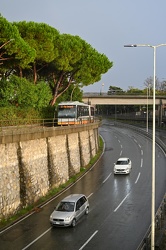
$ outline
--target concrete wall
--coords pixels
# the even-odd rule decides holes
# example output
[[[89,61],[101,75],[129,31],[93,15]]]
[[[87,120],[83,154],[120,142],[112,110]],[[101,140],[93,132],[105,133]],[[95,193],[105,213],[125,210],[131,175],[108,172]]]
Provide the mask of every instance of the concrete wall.
[[[1,144],[0,145],[0,219],[13,214],[19,209],[33,203],[46,194],[51,188],[56,187],[64,183],[72,176],[79,172],[81,167],[85,167],[93,156],[98,152],[98,128],[99,124],[92,124],[90,125],[81,125],[76,127],[48,128],[39,128],[36,130],[31,129],[30,133],[19,131],[12,132],[12,134],[7,133],[4,135],[0,135]]]

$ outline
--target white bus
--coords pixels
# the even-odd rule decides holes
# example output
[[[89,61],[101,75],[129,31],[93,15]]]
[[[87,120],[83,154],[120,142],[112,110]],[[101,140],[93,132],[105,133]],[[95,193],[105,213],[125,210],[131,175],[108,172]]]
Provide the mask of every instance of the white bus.
[[[69,101],[65,102],[62,102],[58,104],[58,125],[70,125],[81,124],[85,124],[90,123],[94,121],[94,107],[89,106],[91,105],[86,104],[76,101]]]

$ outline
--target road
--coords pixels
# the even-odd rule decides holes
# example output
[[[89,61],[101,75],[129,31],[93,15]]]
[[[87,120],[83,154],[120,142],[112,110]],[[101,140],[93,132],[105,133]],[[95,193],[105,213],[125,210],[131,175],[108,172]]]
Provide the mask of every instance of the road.
[[[136,250],[140,242],[143,238],[151,222],[151,156],[152,142],[143,136],[137,134],[127,128],[119,128],[105,120],[100,128],[100,133],[105,142],[105,147],[104,154],[94,167],[80,180],[50,202],[41,208],[41,210],[32,214],[15,225],[5,231],[0,233],[0,249],[5,250],[21,250],[29,249],[34,250],[38,249],[43,250],[83,250],[123,250]],[[49,223],[49,216],[58,202],[64,197],[72,193],[83,193],[89,198],[90,206],[89,215],[82,218],[75,228],[52,228]],[[156,145],[156,209],[158,208],[165,193],[166,173],[165,169],[166,163],[166,156],[160,148]],[[114,162],[121,156],[126,156],[130,158],[132,162],[132,171],[130,175],[114,176],[113,171]]]

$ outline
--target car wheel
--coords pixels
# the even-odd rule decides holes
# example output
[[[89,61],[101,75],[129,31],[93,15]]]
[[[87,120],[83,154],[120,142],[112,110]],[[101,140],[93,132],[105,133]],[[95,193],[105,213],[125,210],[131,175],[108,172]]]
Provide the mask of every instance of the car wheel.
[[[89,211],[89,207],[87,207],[85,211],[85,214],[88,215]]]
[[[72,227],[75,227],[76,225],[76,219],[73,219],[73,220],[71,224]]]

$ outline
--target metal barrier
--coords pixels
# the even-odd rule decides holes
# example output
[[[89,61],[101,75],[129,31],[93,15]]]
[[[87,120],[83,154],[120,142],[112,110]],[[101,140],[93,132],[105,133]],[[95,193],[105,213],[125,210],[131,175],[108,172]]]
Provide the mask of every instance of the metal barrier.
[[[58,126],[58,118],[51,118],[49,119],[33,119],[29,120],[25,119],[26,120],[20,119],[16,119],[11,121],[7,120],[0,120],[0,136],[17,134],[22,133],[20,134],[29,133],[33,133],[41,131],[45,131],[49,129],[51,127],[59,127],[60,129],[60,126]],[[92,121],[88,123],[93,123],[98,122],[102,119],[99,117],[94,117],[93,121]],[[72,125],[68,124],[64,126],[77,126],[76,124]],[[81,122],[80,125],[82,124]]]
[[[118,122],[114,122],[115,125],[121,127],[126,127],[126,126],[131,129],[137,132],[138,133],[142,134],[148,138],[152,139],[152,133],[148,132],[148,134],[145,128],[142,128],[135,126],[123,123]],[[155,139],[156,144],[157,144],[162,148],[165,153],[166,151],[166,145],[161,139],[156,136]]]

